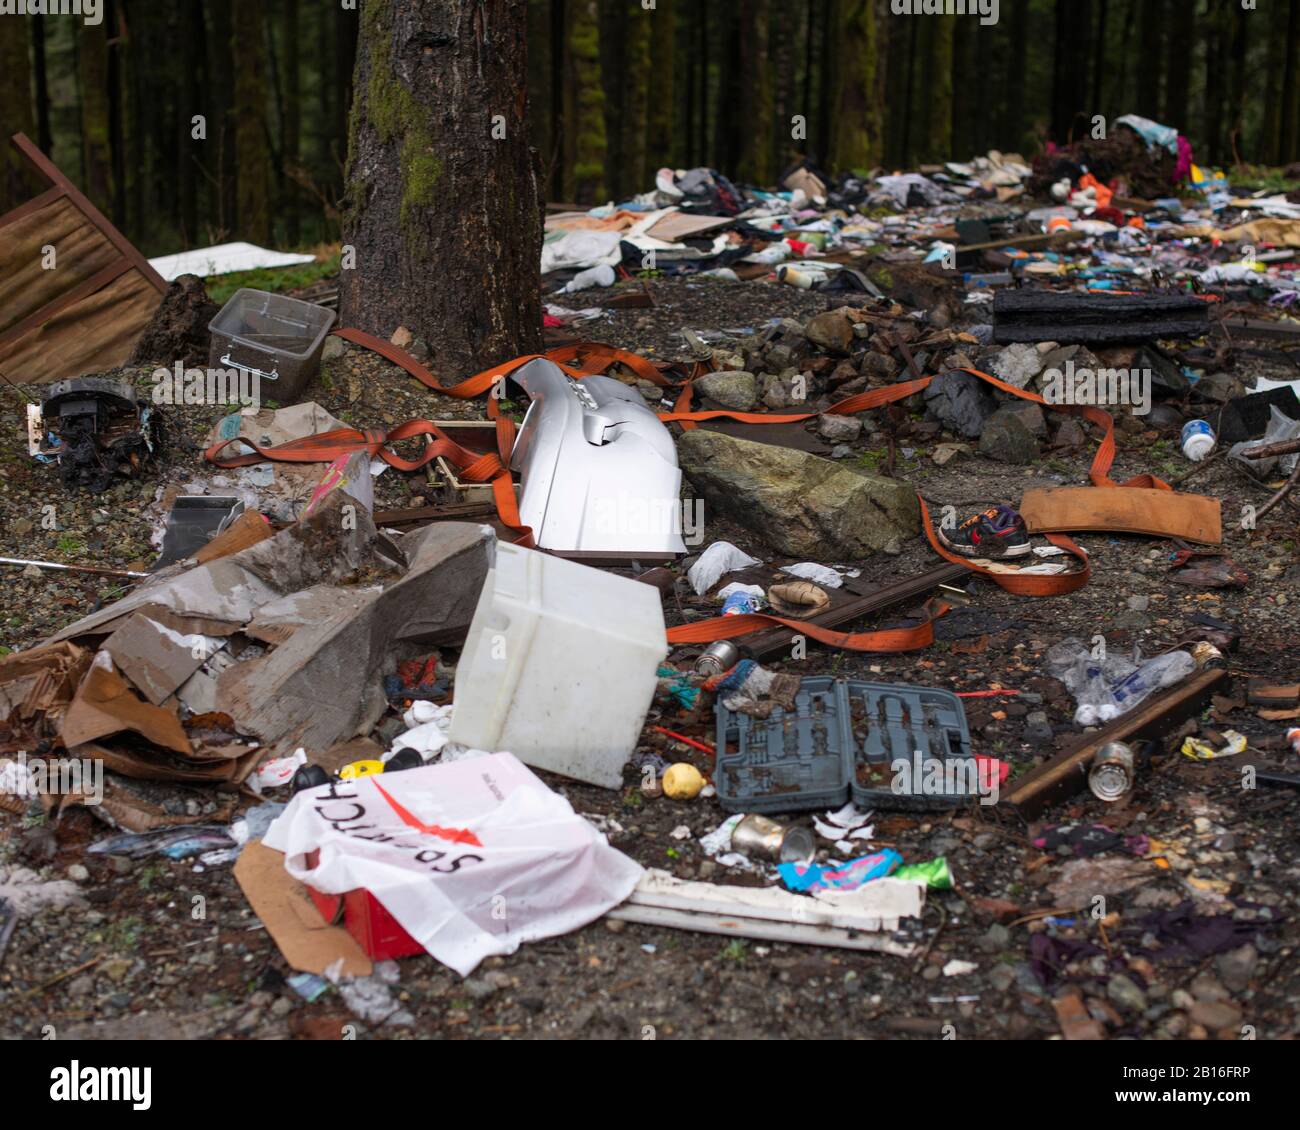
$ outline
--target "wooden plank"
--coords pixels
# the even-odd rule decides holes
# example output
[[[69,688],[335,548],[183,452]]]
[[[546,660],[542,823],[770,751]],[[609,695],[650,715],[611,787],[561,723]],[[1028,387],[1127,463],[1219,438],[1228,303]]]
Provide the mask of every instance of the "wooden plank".
[[[1214,694],[1226,688],[1229,676],[1224,669],[1209,669],[1196,673],[1183,682],[1153,696],[1138,707],[1099,730],[1083,736],[1072,746],[1013,782],[1001,798],[1028,818],[1034,818],[1048,804],[1066,799],[1085,788],[1091,761],[1098,749],[1108,742],[1152,739],[1164,736],[1202,708]]]
[[[1124,532],[1182,539],[1215,545],[1222,543],[1221,500],[1207,496],[1138,487],[1059,487],[1027,489],[1022,499],[1020,512],[1030,533],[1093,531],[1100,532]]]
[[[124,261],[116,247],[85,218],[69,200],[62,199],[24,217],[4,230],[0,243],[0,332],[5,332],[108,266]],[[44,248],[54,247],[54,267],[47,270]]]
[[[104,371],[122,365],[129,355],[141,330],[157,307],[159,299],[153,287],[134,270],[129,270],[107,286],[64,310],[17,341],[0,349],[0,367],[9,379],[21,383],[44,383],[74,375]]]
[[[139,272],[142,277],[162,295],[169,286],[130,241],[126,239],[84,194],[77,189],[25,134],[19,132],[12,137],[11,143],[51,184],[62,188],[64,193],[104,236],[109,239]]]
[[[118,259],[57,298],[29,315],[19,323],[0,333],[0,349],[16,341],[29,332],[102,288],[133,268],[126,259]]]
[[[0,229],[44,208],[65,196],[63,186],[55,185],[44,192],[17,206],[0,217]]]

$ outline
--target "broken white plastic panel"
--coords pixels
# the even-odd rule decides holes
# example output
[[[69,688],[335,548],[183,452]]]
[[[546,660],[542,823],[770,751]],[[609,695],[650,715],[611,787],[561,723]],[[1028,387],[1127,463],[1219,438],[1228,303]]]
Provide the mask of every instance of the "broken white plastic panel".
[[[532,399],[512,452],[511,467],[522,475],[519,511],[523,523],[532,528],[537,545],[552,550],[667,555],[684,553],[680,496],[681,474],[672,437],[638,392],[613,379],[597,376],[575,381],[549,360],[535,359],[511,375]]]
[[[620,787],[623,766],[635,748],[656,687],[656,671],[668,652],[660,596],[653,586],[514,545],[497,543],[457,670],[450,740],[472,748],[511,752],[526,764],[604,787]]]

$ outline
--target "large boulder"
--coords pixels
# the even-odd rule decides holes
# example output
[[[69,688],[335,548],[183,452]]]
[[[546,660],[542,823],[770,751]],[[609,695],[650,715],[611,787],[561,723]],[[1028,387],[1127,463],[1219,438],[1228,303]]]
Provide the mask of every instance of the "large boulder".
[[[1036,461],[1040,454],[1039,444],[1022,410],[1016,405],[1007,405],[998,409],[987,421],[981,434],[978,450],[983,455],[1007,463],[1025,465]]]
[[[709,510],[742,525],[775,550],[793,556],[825,561],[857,559],[875,552],[899,553],[905,540],[919,534],[919,506],[915,491],[904,483],[867,474],[797,450],[745,440],[697,428],[683,434],[678,443],[679,462],[684,473]]]

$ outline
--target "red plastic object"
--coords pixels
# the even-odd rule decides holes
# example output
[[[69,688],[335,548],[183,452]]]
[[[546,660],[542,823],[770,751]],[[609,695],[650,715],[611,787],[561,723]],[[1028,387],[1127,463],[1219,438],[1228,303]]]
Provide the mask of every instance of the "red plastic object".
[[[307,890],[313,902],[328,924],[342,924],[372,961],[390,960],[425,952],[424,947],[412,938],[369,890],[355,889],[342,895],[322,893],[308,884]]]

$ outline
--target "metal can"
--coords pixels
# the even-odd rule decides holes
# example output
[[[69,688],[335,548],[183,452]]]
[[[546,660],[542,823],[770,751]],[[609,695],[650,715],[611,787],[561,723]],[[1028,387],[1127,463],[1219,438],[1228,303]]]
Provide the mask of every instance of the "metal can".
[[[1190,652],[1198,669],[1226,669],[1227,663],[1221,651],[1214,645],[1206,641],[1200,641],[1193,645]]]
[[[1123,742],[1110,742],[1101,747],[1093,757],[1088,779],[1091,791],[1099,799],[1108,803],[1118,801],[1131,790],[1135,777],[1135,760],[1133,750]]]
[[[808,862],[815,854],[815,843],[811,831],[802,827],[788,827],[761,815],[751,814],[742,819],[732,831],[731,844],[732,849],[743,854],[758,853],[778,862]]]
[[[696,660],[694,669],[697,674],[709,677],[728,671],[740,661],[740,651],[735,644],[727,640],[720,640],[710,645]]]

